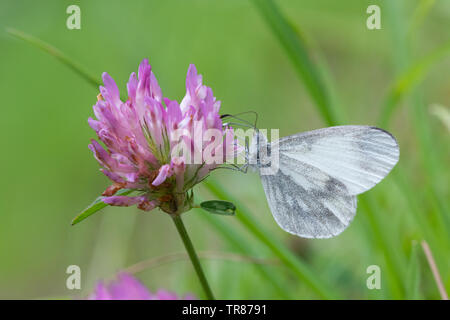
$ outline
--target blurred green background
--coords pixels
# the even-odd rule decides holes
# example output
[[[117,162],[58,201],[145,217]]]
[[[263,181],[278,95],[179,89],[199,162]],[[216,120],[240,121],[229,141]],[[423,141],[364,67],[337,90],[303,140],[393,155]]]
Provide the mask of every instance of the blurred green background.
[[[98,90],[51,56],[7,34],[6,27],[19,29],[54,45],[98,77],[105,70],[114,77],[121,90],[125,90],[128,77],[143,58],[149,58],[164,95],[180,101],[185,92],[184,81],[189,63],[195,63],[205,82],[222,102],[222,113],[235,113],[248,110],[258,111],[260,128],[279,128],[281,136],[327,126],[283,47],[254,2],[242,0],[212,1],[29,1],[5,0],[0,2],[0,94],[2,98],[2,115],[0,119],[1,152],[0,165],[3,171],[0,189],[0,298],[77,298],[87,296],[97,279],[110,279],[117,271],[143,260],[183,251],[182,244],[170,219],[163,212],[140,213],[136,208],[108,208],[75,226],[70,226],[70,220],[100,194],[108,184],[87,146],[94,133],[87,124]],[[450,107],[450,60],[447,49],[437,58],[429,54],[450,42],[450,0],[377,1],[286,0],[275,2],[284,16],[297,29],[331,94],[333,106],[345,115],[343,123],[376,125],[396,80],[407,74],[395,92],[404,93],[386,128],[397,137],[401,150],[400,162],[391,174],[366,197],[350,227],[338,237],[326,240],[304,240],[287,234],[278,227],[270,214],[258,175],[226,171],[214,172],[212,179],[233,196],[232,201],[248,208],[256,222],[274,238],[281,239],[310,270],[342,298],[357,299],[441,298],[419,242],[425,239],[429,243],[445,286],[450,288],[449,257],[449,131],[441,119],[430,112],[432,104]],[[184,219],[198,251],[213,251],[219,258],[202,260],[215,295],[224,299],[312,299],[318,296],[281,263],[271,264],[277,257],[246,230],[235,217],[204,217],[208,214],[194,209]],[[182,294],[190,292],[204,297],[189,260],[183,259],[172,263],[154,264],[136,275],[152,290],[162,288]],[[251,252],[243,253],[227,241],[216,228],[223,224],[240,235]],[[82,272],[82,291],[66,289],[66,267],[79,264]],[[371,3],[381,6],[382,30],[368,30],[366,9]],[[68,30],[66,8],[73,3],[81,7],[81,30]],[[368,290],[366,267],[380,265],[382,283],[381,290]],[[263,265],[257,265],[248,258],[230,259],[223,251],[263,260]],[[217,198],[202,186],[195,191],[205,199]],[[260,267],[273,276],[278,288],[258,271]],[[411,90],[401,91],[412,82]]]

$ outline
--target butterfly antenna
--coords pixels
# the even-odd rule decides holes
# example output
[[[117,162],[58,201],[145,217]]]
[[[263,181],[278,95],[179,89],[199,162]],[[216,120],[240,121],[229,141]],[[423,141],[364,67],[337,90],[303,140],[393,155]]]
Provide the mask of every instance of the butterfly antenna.
[[[235,116],[235,117],[247,114],[253,114],[255,117],[254,126],[256,129],[258,117],[258,113],[256,111],[250,110],[248,111],[241,112],[233,115]]]
[[[258,114],[254,111],[247,111],[239,113],[233,115],[231,114],[224,114],[219,118],[223,119],[228,117],[236,120],[243,122],[241,123],[233,123],[236,125],[243,125],[244,122],[246,125],[246,127],[248,127],[256,129],[257,122],[258,118]],[[253,124],[250,122],[242,118],[238,117],[239,116],[247,114],[248,114],[251,113],[255,115],[255,121]]]
[[[257,127],[258,113],[254,111],[247,111],[239,113],[233,115],[231,114],[224,114],[219,117],[222,119],[230,118],[239,121],[237,122],[227,122],[222,125],[225,126],[237,126],[249,128],[253,129],[257,132],[259,131]],[[246,173],[248,168],[249,146],[249,141],[245,138],[245,155],[246,163],[242,166],[231,165],[227,167],[228,166],[221,166],[217,168],[224,168]],[[240,117],[241,116],[250,113],[255,116],[254,124]],[[259,141],[259,135],[257,135],[258,139]]]

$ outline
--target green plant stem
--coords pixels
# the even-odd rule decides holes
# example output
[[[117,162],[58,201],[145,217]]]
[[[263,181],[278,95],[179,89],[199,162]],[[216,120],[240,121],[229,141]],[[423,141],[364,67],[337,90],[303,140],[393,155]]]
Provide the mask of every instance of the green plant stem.
[[[250,232],[270,249],[273,253],[276,256],[301,279],[305,283],[317,293],[322,299],[333,299],[337,297],[332,289],[324,286],[324,285],[319,279],[315,277],[313,273],[306,264],[302,263],[285,245],[272,237],[268,236],[267,232],[263,231],[260,226],[256,225],[251,217],[244,211],[239,211],[238,217],[240,221]]]
[[[232,199],[233,202],[236,203],[238,208],[236,216],[242,225],[271,251],[287,267],[302,281],[320,297],[324,299],[333,299],[338,298],[338,296],[333,288],[316,276],[306,263],[305,263],[297,256],[292,253],[281,241],[277,239],[256,222],[255,220],[243,204],[226,192],[216,183],[210,180],[205,182],[205,184],[211,193],[220,199]]]
[[[206,296],[210,300],[214,300],[214,297],[209,285],[202,268],[199,259],[191,241],[188,234],[180,215],[172,216],[174,223],[181,238],[198,277]]]
[[[255,245],[251,242],[249,242],[247,238],[240,233],[232,226],[223,219],[221,219],[210,214],[202,214],[202,220],[212,225],[221,236],[225,239],[227,244],[234,250],[236,250],[244,254],[250,254],[258,256],[262,253],[262,246]],[[273,270],[261,264],[254,264],[255,270],[257,270],[265,280],[272,285],[282,299],[293,299],[297,298],[289,294],[289,290],[286,290],[286,284],[276,272],[272,272]],[[200,199],[198,195],[196,199]]]

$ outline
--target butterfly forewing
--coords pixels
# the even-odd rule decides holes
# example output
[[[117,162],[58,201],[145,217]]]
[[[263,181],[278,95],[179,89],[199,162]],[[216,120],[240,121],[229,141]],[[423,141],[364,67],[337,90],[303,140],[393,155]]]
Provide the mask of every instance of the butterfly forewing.
[[[279,152],[290,158],[303,162],[315,167],[342,182],[347,188],[349,193],[355,195],[367,191],[381,181],[397,163],[399,156],[398,144],[392,135],[382,129],[366,126],[341,126],[321,129],[298,134],[282,138],[278,141]]]

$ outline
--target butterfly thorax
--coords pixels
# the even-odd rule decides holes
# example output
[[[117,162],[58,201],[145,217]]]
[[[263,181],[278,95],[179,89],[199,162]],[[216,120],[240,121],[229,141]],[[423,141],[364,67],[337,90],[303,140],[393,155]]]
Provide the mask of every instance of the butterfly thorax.
[[[268,159],[268,155],[270,152],[270,144],[269,144],[266,136],[259,130],[255,130],[252,139],[249,149],[247,152],[247,158],[248,164],[252,167],[256,168],[260,168],[263,166],[267,165]]]

